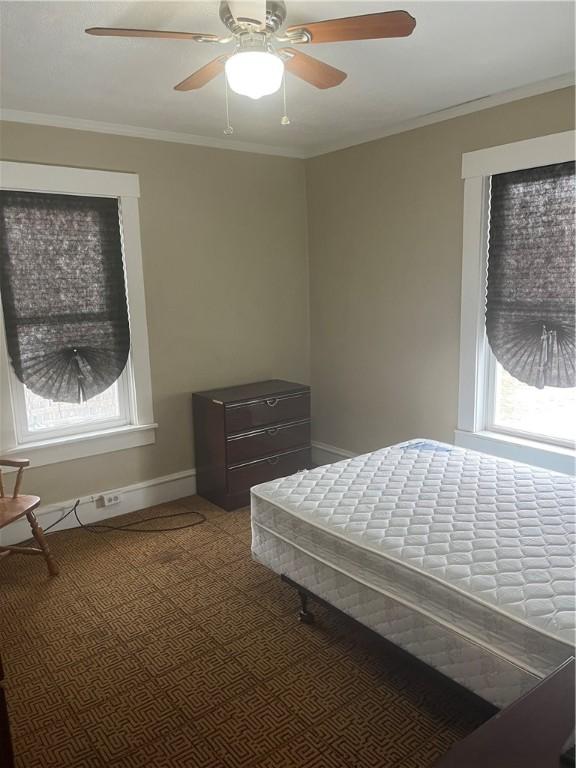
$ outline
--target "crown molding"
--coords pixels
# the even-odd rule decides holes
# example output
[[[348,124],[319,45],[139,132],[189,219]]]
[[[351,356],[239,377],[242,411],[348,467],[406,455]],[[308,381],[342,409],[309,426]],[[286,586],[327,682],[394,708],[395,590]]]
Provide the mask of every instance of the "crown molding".
[[[65,116],[8,109],[0,109],[0,121],[47,126],[137,138],[200,146],[211,148],[304,159],[306,154],[299,149],[248,142],[237,141],[220,138],[202,136],[181,132],[175,132],[159,129],[89,120]]]
[[[375,133],[359,136],[345,142],[335,143],[328,145],[321,145],[309,150],[306,156],[307,159],[338,151],[385,138],[389,136],[402,133],[476,112],[488,109],[519,100],[565,88],[574,86],[576,78],[574,73],[567,73],[555,77],[466,102],[458,105],[407,120]]]
[[[64,116],[8,109],[0,109],[0,120],[11,122],[39,125],[115,135],[237,151],[301,159],[309,159],[429,125],[556,90],[574,86],[575,80],[574,72],[562,75],[477,99],[401,122],[375,133],[357,136],[344,142],[318,145],[314,147],[294,148],[231,140],[129,125],[102,122]]]

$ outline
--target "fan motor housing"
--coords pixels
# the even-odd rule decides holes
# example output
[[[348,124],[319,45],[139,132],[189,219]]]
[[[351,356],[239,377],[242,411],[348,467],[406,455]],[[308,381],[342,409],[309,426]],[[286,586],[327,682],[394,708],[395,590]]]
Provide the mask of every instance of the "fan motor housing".
[[[242,31],[237,36],[237,52],[242,51],[271,51],[272,49],[270,44],[268,35],[264,32]]]
[[[256,20],[234,17],[226,0],[222,0],[219,11],[221,22],[235,35],[240,35],[247,32],[252,32],[259,30],[266,35],[274,35],[286,20],[286,8],[285,3],[281,0],[269,0],[266,4],[266,16],[265,23],[259,20]]]

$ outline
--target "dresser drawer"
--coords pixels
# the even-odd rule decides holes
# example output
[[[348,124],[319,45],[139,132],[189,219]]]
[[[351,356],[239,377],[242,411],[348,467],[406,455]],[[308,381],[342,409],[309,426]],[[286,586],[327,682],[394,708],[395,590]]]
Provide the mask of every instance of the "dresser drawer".
[[[252,486],[278,478],[290,475],[296,472],[310,467],[310,448],[293,451],[246,463],[229,469],[227,474],[228,478],[228,494],[237,493],[248,490]]]
[[[228,434],[244,431],[257,427],[283,422],[310,418],[310,395],[308,391],[259,399],[241,403],[227,405],[225,410],[226,430]]]
[[[227,459],[228,465],[234,464],[279,453],[300,447],[309,446],[311,435],[310,420],[294,422],[270,427],[233,436],[227,438]]]

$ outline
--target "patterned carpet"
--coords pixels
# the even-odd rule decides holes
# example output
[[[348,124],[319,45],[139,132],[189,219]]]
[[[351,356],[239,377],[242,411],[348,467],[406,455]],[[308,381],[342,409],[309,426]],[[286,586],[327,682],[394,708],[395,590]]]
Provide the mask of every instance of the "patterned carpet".
[[[485,718],[486,714],[456,688],[439,680],[334,611],[311,604],[317,621],[312,627],[297,623],[297,596],[272,573],[251,561],[249,510],[228,514],[195,496],[155,508],[154,512],[203,510],[208,522],[188,530],[142,534],[116,532],[96,535],[78,529],[55,534],[48,539],[61,567],[61,575],[49,581],[42,558],[10,557],[0,563],[0,646],[7,678],[7,694],[18,768],[143,768],[353,768],[425,768]],[[117,524],[151,514],[148,510],[110,521]],[[179,525],[188,518],[176,518],[171,524]]]

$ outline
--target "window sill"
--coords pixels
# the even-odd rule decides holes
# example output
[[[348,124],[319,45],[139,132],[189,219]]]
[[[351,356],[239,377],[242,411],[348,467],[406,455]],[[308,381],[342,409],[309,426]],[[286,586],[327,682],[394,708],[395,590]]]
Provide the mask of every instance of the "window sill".
[[[3,456],[9,458],[29,458],[32,466],[36,467],[78,459],[105,453],[109,453],[155,443],[156,424],[137,425],[131,425],[95,432],[85,433],[23,444],[1,452]]]
[[[455,430],[455,442],[457,446],[540,467],[565,474],[572,475],[576,474],[576,453],[569,448],[553,445],[489,431],[473,432],[462,430]]]

